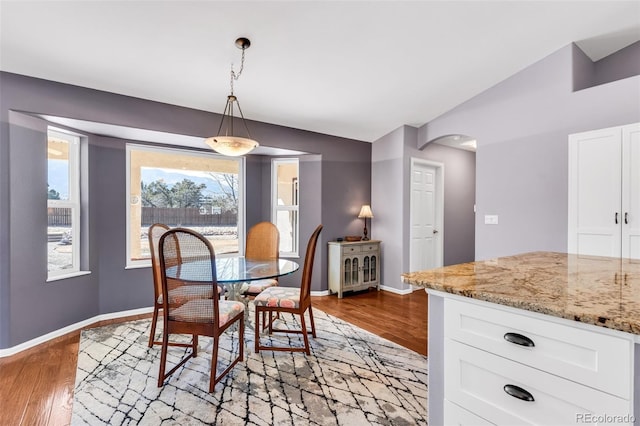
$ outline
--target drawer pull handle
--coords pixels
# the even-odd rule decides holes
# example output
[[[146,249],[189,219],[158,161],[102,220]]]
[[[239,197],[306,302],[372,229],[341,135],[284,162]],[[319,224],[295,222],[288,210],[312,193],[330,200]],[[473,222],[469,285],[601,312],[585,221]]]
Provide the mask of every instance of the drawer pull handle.
[[[535,346],[534,342],[529,338],[521,334],[508,332],[504,335],[504,339],[509,342],[512,343],[523,346],[531,347]]]
[[[510,384],[506,384],[503,389],[509,395],[513,397],[524,401],[533,402],[534,398],[532,394],[524,389],[518,386]]]

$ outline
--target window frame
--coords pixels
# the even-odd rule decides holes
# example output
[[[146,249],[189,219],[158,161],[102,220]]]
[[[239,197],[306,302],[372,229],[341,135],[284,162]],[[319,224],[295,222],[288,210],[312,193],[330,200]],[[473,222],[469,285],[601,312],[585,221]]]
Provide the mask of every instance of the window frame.
[[[238,217],[237,221],[238,253],[224,253],[216,254],[217,257],[226,257],[242,255],[244,251],[245,221],[245,196],[246,192],[245,184],[246,180],[245,171],[245,157],[230,157],[210,152],[179,147],[173,147],[149,145],[132,143],[126,143],[126,191],[125,195],[126,199],[126,233],[125,237],[126,253],[125,269],[145,268],[151,266],[151,258],[136,260],[132,260],[132,250],[130,238],[131,224],[131,151],[143,151],[159,153],[175,153],[180,155],[184,155],[214,159],[234,160],[238,162]]]
[[[47,281],[54,281],[90,272],[82,270],[81,263],[82,238],[81,231],[82,204],[81,201],[81,173],[80,162],[81,136],[72,132],[51,126],[47,126],[47,144],[50,136],[65,140],[69,143],[69,166],[68,170],[69,176],[69,195],[68,200],[51,200],[47,199],[47,210],[50,208],[71,208],[71,225],[72,245],[72,268],[52,271],[47,270]],[[48,165],[47,167],[47,181],[48,179]],[[47,163],[49,158],[47,153]]]
[[[299,258],[299,239],[300,217],[300,198],[299,194],[300,190],[300,163],[299,158],[293,157],[288,157],[286,158],[273,158],[271,162],[271,215],[272,223],[277,224],[277,213],[280,211],[293,211],[297,212],[297,218],[295,228],[293,231],[295,236],[293,243],[294,250],[290,252],[280,251],[280,256],[282,257]],[[297,183],[296,200],[297,204],[286,206],[284,205],[280,206],[277,202],[278,187],[277,172],[278,165],[283,164],[290,164],[295,163],[297,167]]]

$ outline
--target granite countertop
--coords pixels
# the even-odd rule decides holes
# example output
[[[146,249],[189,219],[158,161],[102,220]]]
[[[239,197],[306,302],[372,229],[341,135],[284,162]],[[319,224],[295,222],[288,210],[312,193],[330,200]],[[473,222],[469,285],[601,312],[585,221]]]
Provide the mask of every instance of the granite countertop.
[[[635,260],[545,252],[534,252],[524,254],[468,263],[421,271],[402,274],[402,282],[439,291],[536,312],[640,335],[640,260]]]

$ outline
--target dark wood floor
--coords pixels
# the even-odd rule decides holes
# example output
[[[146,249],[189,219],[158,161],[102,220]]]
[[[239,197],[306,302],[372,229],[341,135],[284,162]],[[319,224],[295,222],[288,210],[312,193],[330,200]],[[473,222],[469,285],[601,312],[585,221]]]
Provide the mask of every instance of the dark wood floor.
[[[10,357],[0,358],[0,425],[68,425],[70,421],[80,331],[76,331]],[[427,345],[427,294],[422,290],[416,291],[409,295],[402,296],[388,292],[370,290],[349,295],[340,300],[335,296],[313,297],[312,303],[314,307],[422,354],[426,355]],[[149,316],[145,315],[94,324],[94,326]]]

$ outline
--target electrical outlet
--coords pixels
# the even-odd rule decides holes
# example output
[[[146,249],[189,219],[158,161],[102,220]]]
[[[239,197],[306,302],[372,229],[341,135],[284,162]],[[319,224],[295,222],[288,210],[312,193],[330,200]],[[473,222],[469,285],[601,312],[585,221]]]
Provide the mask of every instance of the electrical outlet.
[[[488,225],[498,225],[498,215],[485,215],[484,219],[484,223]]]

